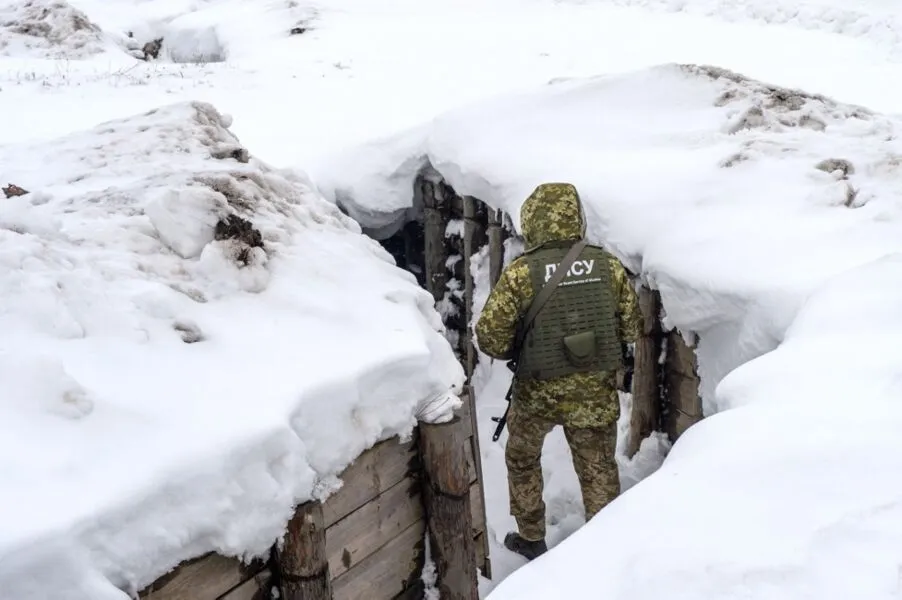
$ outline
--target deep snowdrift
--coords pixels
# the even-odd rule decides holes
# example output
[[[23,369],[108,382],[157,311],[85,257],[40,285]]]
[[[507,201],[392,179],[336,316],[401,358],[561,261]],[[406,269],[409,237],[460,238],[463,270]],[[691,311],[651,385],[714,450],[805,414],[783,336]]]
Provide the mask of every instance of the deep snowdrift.
[[[352,221],[315,193],[304,175],[274,170],[250,156],[228,129],[229,120],[205,103],[173,105],[44,144],[0,147],[0,179],[30,192],[0,200],[0,482],[0,598],[111,600],[145,585],[182,560],[212,550],[228,555],[260,555],[279,537],[295,503],[337,489],[335,474],[375,441],[410,431],[424,402],[459,392],[463,372],[444,339],[431,297]]]
[[[732,368],[776,346],[806,295],[827,277],[902,248],[896,224],[902,192],[895,184],[902,145],[893,138],[898,122],[859,107],[769,86],[716,68],[664,66],[621,76],[554,82],[535,93],[505,97],[449,113],[421,128],[350,151],[319,176],[317,185],[364,225],[386,227],[410,206],[413,176],[428,162],[460,193],[472,195],[509,212],[518,223],[520,202],[542,180],[574,181],[586,199],[590,236],[603,243],[662,292],[668,323],[686,332],[703,333],[700,349],[707,410],[714,410],[713,386]]]
[[[902,252],[902,191],[898,184],[901,149],[896,120],[825,98],[775,88],[718,69],[669,65],[615,77],[555,82],[534,93],[509,96],[449,113],[421,128],[351,152],[317,183],[363,224],[384,227],[410,206],[412,178],[420,167],[431,163],[459,193],[472,195],[510,212],[517,222],[520,203],[539,181],[575,182],[586,199],[591,238],[606,245],[661,292],[668,324],[700,337],[698,352],[707,420],[682,437],[660,471],[638,485],[550,556],[513,575],[496,593],[498,598],[609,597],[649,600],[664,594],[685,598],[893,598],[902,543],[897,525],[877,534],[875,518],[902,518],[896,506],[902,487],[892,476],[902,465],[891,439],[902,418],[902,410],[894,406],[902,364],[887,347],[902,319],[892,316],[902,265],[886,255]],[[748,363],[787,340],[778,352]],[[812,298],[831,278],[843,276]],[[843,272],[879,261],[847,276]]]
[[[728,374],[718,391],[723,401],[738,406],[699,423],[680,439],[659,471],[628,492],[541,560],[509,576],[490,597],[494,600],[569,597],[653,600],[662,597],[697,600],[727,599],[770,600],[899,599],[899,565],[902,560],[902,484],[898,432],[902,424],[902,365],[896,348],[902,332],[902,256],[896,254],[833,278],[804,304],[780,348]]]

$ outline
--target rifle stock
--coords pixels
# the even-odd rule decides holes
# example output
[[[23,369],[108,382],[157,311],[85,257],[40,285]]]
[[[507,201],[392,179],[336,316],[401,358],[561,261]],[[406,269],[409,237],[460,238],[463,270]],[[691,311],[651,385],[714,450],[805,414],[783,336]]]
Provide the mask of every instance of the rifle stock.
[[[498,424],[493,434],[492,441],[498,441],[506,425],[508,415],[510,409],[514,383],[514,380],[512,379],[505,398],[507,402],[507,406],[502,416],[500,417],[492,417],[492,420]],[[507,368],[515,374],[517,368],[516,361],[512,360],[507,363]]]

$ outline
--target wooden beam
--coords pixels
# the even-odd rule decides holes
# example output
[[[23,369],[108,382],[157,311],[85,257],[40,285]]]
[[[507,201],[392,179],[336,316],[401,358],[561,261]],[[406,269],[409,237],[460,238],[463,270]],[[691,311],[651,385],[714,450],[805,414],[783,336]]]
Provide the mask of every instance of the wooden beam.
[[[417,586],[423,565],[423,544],[426,524],[420,519],[376,552],[362,561],[333,581],[333,600],[380,600],[394,598]]]
[[[343,482],[342,487],[326,499],[323,505],[324,524],[327,528],[358,509],[376,497],[401,481],[410,474],[418,472],[417,449],[414,442],[400,443],[398,438],[391,438],[377,444],[359,456],[340,476]]]
[[[638,450],[642,440],[658,428],[660,415],[659,409],[661,397],[659,355],[661,347],[661,329],[659,319],[660,300],[657,292],[642,286],[638,291],[638,299],[643,318],[643,328],[639,339],[635,345],[635,357],[632,394],[632,409],[630,417],[629,440],[626,451],[628,457],[633,457]]]
[[[280,569],[281,597],[286,600],[332,600],[332,588],[326,549],[326,530],[324,524],[322,505],[318,502],[307,502],[298,507],[293,518],[289,521],[283,546],[278,552],[278,563]]]
[[[419,440],[424,473],[423,492],[431,548],[437,571],[439,592],[443,600],[478,600],[478,583],[476,569],[476,555],[474,542],[469,479],[466,466],[466,445],[471,424],[456,416],[450,422],[439,424],[420,423]]]
[[[478,532],[474,538],[474,546],[476,550],[476,559],[478,567],[482,568],[482,565],[491,565],[488,550],[489,546],[487,533],[483,530]],[[491,573],[483,571],[482,576],[491,579]]]
[[[263,568],[262,562],[255,562],[250,565],[245,565],[238,559],[225,557],[214,553],[209,553],[195,559],[184,562],[169,573],[161,577],[139,593],[139,598],[149,600],[214,600],[250,577],[256,572]]]
[[[463,254],[465,279],[464,284],[465,310],[464,328],[465,348],[465,373],[469,382],[475,369],[477,357],[470,324],[473,316],[473,299],[475,288],[470,261],[479,248],[477,239],[479,226],[477,219],[477,199],[466,195],[463,199],[464,233],[464,243]]]
[[[326,530],[326,547],[332,579],[339,577],[377,551],[387,543],[402,533],[415,522],[423,519],[423,508],[418,482],[411,479],[405,479]]]

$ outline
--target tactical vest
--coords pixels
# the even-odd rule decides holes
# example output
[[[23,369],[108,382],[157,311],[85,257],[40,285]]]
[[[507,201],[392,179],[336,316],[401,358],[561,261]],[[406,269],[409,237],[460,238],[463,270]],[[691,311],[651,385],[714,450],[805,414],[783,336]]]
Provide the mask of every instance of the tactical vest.
[[[601,248],[589,245],[583,250],[557,288],[536,316],[531,329],[524,341],[518,359],[518,378],[543,380],[581,372],[608,371],[620,368],[622,359],[620,339],[618,329],[617,302],[613,288],[609,254]],[[567,253],[572,242],[545,244],[526,254],[533,288],[536,295]]]

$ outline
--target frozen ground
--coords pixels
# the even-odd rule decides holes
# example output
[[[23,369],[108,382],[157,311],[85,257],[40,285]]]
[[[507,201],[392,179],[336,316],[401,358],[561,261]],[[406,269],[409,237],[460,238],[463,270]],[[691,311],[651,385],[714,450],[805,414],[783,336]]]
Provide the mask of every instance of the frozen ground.
[[[591,575],[614,550],[606,589],[637,599],[687,580],[686,599],[711,582],[707,597],[754,597],[768,581],[786,581],[787,598],[845,589],[820,572],[854,563],[862,598],[896,597],[887,574],[899,541],[889,536],[885,565],[859,558],[884,549],[839,499],[820,512],[800,509],[810,496],[780,492],[808,474],[815,492],[854,500],[891,499],[894,489],[852,467],[895,468],[891,434],[892,358],[856,363],[844,351],[887,340],[867,324],[796,325],[807,314],[851,314],[841,278],[816,313],[807,313],[829,277],[897,249],[896,157],[895,121],[879,116],[842,122],[840,108],[814,107],[828,125],[827,134],[792,127],[781,135],[761,127],[726,136],[727,111],[748,109],[748,97],[717,108],[703,85],[684,85],[651,66],[672,62],[717,64],[756,78],[825,94],[884,113],[902,113],[899,54],[899,20],[890,1],[811,0],[805,2],[692,0],[493,0],[329,0],[163,0],[0,0],[0,185],[16,183],[33,191],[25,200],[0,200],[0,220],[16,244],[3,247],[0,259],[33,268],[0,275],[0,282],[47,274],[49,260],[70,280],[5,295],[2,320],[21,317],[6,349],[1,379],[28,383],[13,410],[49,422],[43,438],[13,443],[17,457],[35,445],[44,471],[10,471],[20,490],[8,500],[37,514],[52,505],[54,520],[29,521],[18,511],[0,526],[0,539],[21,541],[110,500],[112,477],[133,488],[136,502],[165,475],[184,482],[170,449],[146,473],[90,470],[92,494],[74,500],[68,514],[30,482],[109,456],[107,446],[66,446],[79,427],[114,423],[126,458],[136,436],[193,390],[232,388],[230,379],[189,383],[176,395],[146,400],[169,380],[154,376],[132,411],[119,395],[140,360],[162,372],[188,352],[211,364],[229,360],[273,374],[286,356],[252,363],[219,341],[239,323],[240,335],[263,336],[294,311],[322,298],[275,276],[275,268],[294,270],[293,251],[346,256],[347,269],[370,263],[377,287],[360,291],[401,316],[412,355],[425,359],[421,327],[430,323],[412,300],[396,306],[379,295],[389,289],[415,293],[342,218],[324,206],[303,176],[230,160],[202,161],[198,131],[190,101],[206,101],[236,118],[231,129],[259,158],[282,167],[301,167],[326,193],[355,182],[362,196],[391,200],[355,214],[365,222],[403,207],[406,200],[384,176],[429,151],[457,184],[514,210],[534,177],[573,177],[595,198],[596,230],[663,289],[673,323],[702,332],[707,410],[731,408],[682,440],[662,471],[629,493],[608,516],[593,523],[550,555]],[[163,550],[179,544],[250,549],[255,542],[226,529],[206,538],[180,529],[156,531],[160,513],[149,510],[147,522],[129,521],[129,531],[148,531],[161,554],[113,560],[144,540],[95,534],[126,522],[123,511],[74,531],[57,546],[42,544],[0,559],[0,575],[73,589],[71,599],[104,598],[109,582],[143,581],[181,557]],[[208,241],[212,195],[190,193],[192,218],[172,214],[183,202],[158,191],[174,182],[179,190],[207,170],[248,170],[310,209],[301,226],[272,206],[252,219],[283,254],[267,259],[268,279],[240,278]],[[497,539],[510,527],[501,446],[488,441],[489,417],[501,411],[505,370],[479,374],[489,523]],[[545,459],[553,545],[581,526],[575,480],[561,436],[550,436]],[[358,163],[345,162],[344,148],[424,123],[443,111],[492,95],[606,73],[638,73],[611,80],[569,82],[455,113]],[[218,436],[277,435],[265,452],[296,448],[282,409],[298,398],[300,382],[280,376],[269,379],[278,427],[259,419],[188,442],[197,450]],[[291,491],[253,471],[223,495],[248,501],[243,486],[288,496],[312,481],[301,462],[269,462],[246,442],[228,456],[207,456],[213,486],[225,460],[304,474]],[[755,562],[779,529],[787,530],[787,552],[812,542],[812,531],[824,531],[805,562]],[[138,130],[149,116],[119,126],[125,139],[91,127],[176,103],[148,123],[168,132],[157,142]],[[168,290],[161,301],[150,291],[186,276],[216,299],[201,306]],[[130,197],[109,220],[94,211],[67,212],[66,204],[104,196]],[[512,578],[497,595],[543,589],[541,563]],[[849,158],[857,169],[846,182],[812,167],[822,158]],[[256,314],[240,303],[263,280],[278,306]],[[854,316],[891,315],[892,291],[873,284],[870,308]],[[887,259],[846,280],[893,282],[894,260]],[[644,592],[626,569],[632,559],[661,567]],[[170,418],[147,447],[165,448],[187,436]],[[323,446],[317,460],[324,473],[358,449]],[[494,546],[495,585],[523,562]],[[738,532],[742,519],[779,504],[788,508],[776,518]],[[629,532],[623,544],[603,542],[649,514],[648,539]],[[623,465],[628,482],[655,467],[653,443],[642,465]],[[817,355],[836,378],[822,391],[809,357]],[[200,259],[147,258],[163,245],[187,255],[204,249]],[[813,390],[824,396],[823,427],[803,399]],[[135,60],[145,43],[163,37],[159,60]],[[785,431],[813,431],[804,439],[773,431],[772,412],[785,413]],[[715,384],[732,368],[782,342],[780,349],[731,373],[714,396]],[[574,572],[566,577],[580,598],[597,587]],[[47,598],[40,588],[9,592],[0,585],[0,598]],[[734,531],[743,544],[701,536],[699,532]],[[335,268],[316,270],[324,286],[339,287]],[[848,407],[855,383],[855,419],[828,421]],[[694,547],[674,551],[684,529],[691,528]],[[199,344],[184,344],[193,331],[187,317],[208,337]],[[729,419],[757,411],[739,435]],[[581,111],[561,124],[557,101]],[[784,439],[807,445],[810,455],[788,442],[760,447],[760,440]],[[716,166],[733,155],[748,159],[727,171]],[[313,314],[334,315],[341,308],[329,300]],[[411,405],[402,397],[397,424],[409,419]],[[857,191],[854,210],[844,206],[849,182]],[[100,381],[110,362],[123,377]],[[169,144],[177,142],[190,150],[174,159]],[[157,342],[172,348],[173,356],[149,351]],[[829,445],[849,452],[831,463]],[[707,556],[722,559],[702,578]],[[745,580],[745,592],[717,584]],[[177,483],[171,505],[184,507]],[[615,122],[629,114],[634,130]],[[57,565],[50,580],[43,559]],[[128,268],[151,264],[148,274]]]
[[[648,600],[667,594],[681,598],[895,598],[902,550],[902,487],[892,474],[902,468],[890,434],[902,421],[898,403],[902,366],[893,349],[902,319],[894,314],[902,271],[902,192],[899,188],[902,120],[827,98],[770,86],[718,68],[664,65],[627,74],[556,82],[532,92],[505,96],[450,112],[415,130],[350,151],[319,184],[361,218],[386,218],[407,201],[414,174],[429,163],[462,195],[473,195],[519,219],[519,204],[540,181],[573,181],[584,195],[591,239],[602,242],[661,293],[668,325],[697,336],[701,390],[707,419],[678,442],[660,470],[630,490],[586,528],[566,538],[579,523],[576,487],[558,437],[550,441],[547,472],[551,541],[561,548],[504,581],[491,598],[607,597]],[[497,514],[489,518],[499,542],[510,521]],[[486,462],[498,464],[502,451],[484,438]],[[492,381],[481,390],[493,403],[504,386]],[[646,448],[645,472],[653,468],[654,448]],[[396,159],[395,170],[386,169],[386,156]]]

